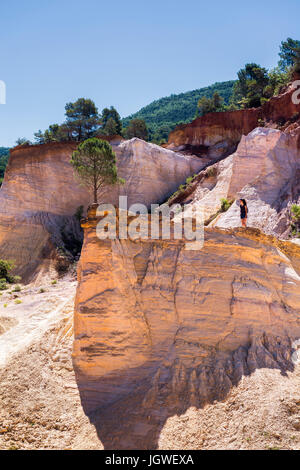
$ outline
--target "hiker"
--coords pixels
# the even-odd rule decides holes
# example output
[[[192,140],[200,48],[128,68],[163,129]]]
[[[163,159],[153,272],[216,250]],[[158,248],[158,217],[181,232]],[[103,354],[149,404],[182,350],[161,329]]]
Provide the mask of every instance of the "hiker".
[[[241,222],[243,227],[246,227],[247,221],[248,209],[247,204],[245,199],[240,199],[240,212]]]

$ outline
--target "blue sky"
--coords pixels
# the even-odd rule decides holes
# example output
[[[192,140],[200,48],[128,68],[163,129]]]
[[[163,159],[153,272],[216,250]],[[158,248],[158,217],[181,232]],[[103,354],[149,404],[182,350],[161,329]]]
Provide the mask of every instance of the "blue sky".
[[[39,129],[45,130],[51,123],[64,121],[64,103],[83,97],[94,99],[100,111],[106,106],[115,106],[122,117],[132,113],[156,99],[174,93],[178,93],[206,86],[212,83],[236,78],[236,72],[247,62],[256,62],[268,68],[276,66],[280,41],[289,37],[300,39],[300,0],[253,0],[249,2],[230,0],[226,1],[174,0],[128,1],[76,0],[35,0],[19,1],[11,0],[0,3],[0,79],[7,83],[7,105],[0,105],[0,146],[12,146],[18,137],[33,139],[33,133]]]

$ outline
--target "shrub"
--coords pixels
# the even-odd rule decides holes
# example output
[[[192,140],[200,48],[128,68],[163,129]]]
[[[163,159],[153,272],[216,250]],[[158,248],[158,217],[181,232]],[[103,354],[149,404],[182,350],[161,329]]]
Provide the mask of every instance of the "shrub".
[[[209,167],[206,171],[205,176],[208,177],[213,177],[217,175],[217,168],[215,167]]]
[[[51,282],[52,285],[56,285],[57,284],[57,280],[56,279]]]
[[[7,285],[6,282],[7,282],[5,278],[1,278],[0,281],[0,290],[4,290],[7,289]]]
[[[20,292],[21,290],[21,289],[20,285],[16,285],[12,292]]]
[[[20,304],[23,302],[19,299],[16,299],[15,302],[15,304]]]
[[[193,178],[193,176],[191,176],[187,178],[186,181],[186,185],[188,185],[192,182]]]
[[[221,212],[225,212],[229,209],[233,202],[234,201],[229,201],[225,198],[221,198]]]
[[[291,209],[291,218],[292,220],[290,225],[291,229],[291,233],[293,237],[299,237],[300,225],[300,206],[296,204],[292,204]]]
[[[8,280],[9,274],[11,270],[14,266],[12,262],[5,260],[0,259],[0,279],[4,279]]]
[[[300,206],[296,205],[298,204],[293,204],[291,207],[292,219],[297,222],[300,221]]]
[[[269,99],[269,98],[262,97],[260,100],[261,104],[262,105],[270,100]]]
[[[76,219],[80,222],[82,218],[84,209],[84,206],[82,205],[80,205],[76,210],[74,215]]]
[[[14,276],[9,272],[14,268],[14,264],[12,261],[4,260],[0,259],[0,279],[4,279],[9,283],[15,283],[22,279],[21,278],[20,276]]]
[[[39,293],[44,293],[45,291],[45,289],[44,288],[40,288]]]

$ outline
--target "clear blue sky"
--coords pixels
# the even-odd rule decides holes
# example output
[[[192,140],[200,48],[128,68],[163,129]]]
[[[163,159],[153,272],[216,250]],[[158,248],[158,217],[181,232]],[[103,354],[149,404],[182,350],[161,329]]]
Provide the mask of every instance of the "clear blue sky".
[[[0,105],[0,146],[12,146],[18,137],[33,139],[33,133],[39,129],[45,130],[51,123],[64,121],[64,104],[83,96],[93,99],[101,111],[103,107],[114,105],[123,117],[136,111],[150,102],[163,96],[199,88],[213,83],[236,78],[236,73],[245,63],[254,61],[268,68],[276,66],[280,41],[289,37],[300,39],[300,0],[253,0],[248,2],[232,0],[225,1],[177,0],[113,0],[50,0],[11,0],[0,3],[0,80],[5,80],[7,87],[7,105]]]

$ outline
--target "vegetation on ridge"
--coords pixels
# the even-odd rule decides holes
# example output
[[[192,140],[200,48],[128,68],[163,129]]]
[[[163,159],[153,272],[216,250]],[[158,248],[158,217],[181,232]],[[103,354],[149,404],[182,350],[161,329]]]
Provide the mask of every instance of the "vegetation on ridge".
[[[121,120],[120,115],[114,107],[104,108],[100,114],[94,102],[90,99],[80,98],[76,102],[66,104],[65,109],[66,121],[61,124],[52,124],[44,132],[40,130],[35,133],[35,141],[40,144],[56,141],[67,141],[74,140],[79,142],[92,137],[101,137],[118,134],[127,138],[138,137],[156,143],[161,144],[167,141],[169,133],[180,123],[188,123],[196,117],[212,112],[219,112],[244,108],[259,107],[273,96],[278,94],[281,88],[291,80],[295,72],[300,72],[300,41],[288,37],[280,46],[278,66],[270,71],[256,63],[248,63],[237,73],[239,79],[225,82],[219,82],[207,87],[167,97],[154,101],[137,112]],[[31,144],[26,138],[17,139],[17,145],[26,145]]]
[[[9,155],[9,148],[4,147],[0,147],[0,186],[1,186],[4,176],[6,166],[7,166]]]
[[[137,112],[123,119],[122,122],[124,127],[128,126],[130,121],[137,118],[145,121],[149,132],[149,140],[156,143],[165,142],[168,138],[169,133],[174,129],[177,124],[183,123],[187,123],[194,119],[197,111],[197,102],[203,97],[212,98],[215,92],[222,96],[225,104],[229,104],[229,101],[232,94],[235,81],[231,81],[216,83],[210,86],[178,94],[173,94],[167,97],[164,97],[154,101]]]

